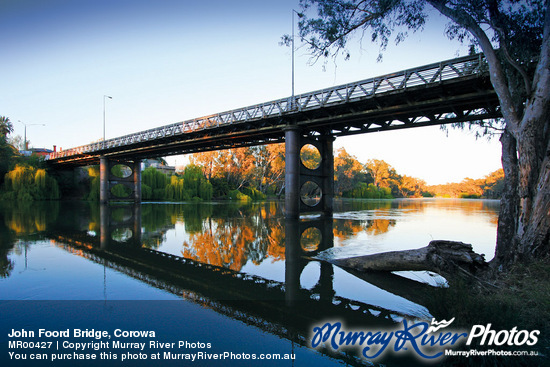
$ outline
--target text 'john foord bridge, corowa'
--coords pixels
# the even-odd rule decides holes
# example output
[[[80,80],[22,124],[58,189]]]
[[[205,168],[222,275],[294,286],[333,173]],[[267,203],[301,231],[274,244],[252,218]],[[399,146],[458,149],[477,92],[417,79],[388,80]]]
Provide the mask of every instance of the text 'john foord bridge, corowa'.
[[[134,201],[141,201],[141,180],[140,163],[141,159],[282,142],[285,142],[285,212],[287,217],[298,217],[301,212],[318,211],[328,214],[332,213],[333,181],[333,142],[335,137],[390,130],[497,118],[501,117],[498,99],[489,79],[488,70],[483,55],[479,54],[440,62],[343,85],[163,126],[50,154],[48,161],[53,167],[64,167],[100,164],[100,198],[103,203],[109,200],[110,181],[127,184],[132,188]],[[321,164],[314,170],[306,168],[300,161],[300,149],[307,144],[313,144],[320,152]],[[306,181],[312,181],[320,187],[322,193],[320,201],[314,206],[308,205],[300,199],[300,189]],[[110,167],[115,164],[124,164],[132,168],[133,173],[125,182],[111,177]]]

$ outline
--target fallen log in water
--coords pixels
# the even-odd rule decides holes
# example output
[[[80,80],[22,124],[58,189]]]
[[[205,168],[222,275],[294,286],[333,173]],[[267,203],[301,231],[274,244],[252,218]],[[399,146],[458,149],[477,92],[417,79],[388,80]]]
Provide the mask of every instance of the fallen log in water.
[[[430,242],[428,246],[418,249],[388,252],[348,258],[327,260],[331,263],[345,268],[349,268],[366,272],[380,272],[426,270],[435,272],[444,276],[449,275],[456,276],[458,271],[472,274],[485,267],[489,264],[484,260],[484,255],[478,254],[473,251],[472,245],[461,242],[442,240],[435,240]]]

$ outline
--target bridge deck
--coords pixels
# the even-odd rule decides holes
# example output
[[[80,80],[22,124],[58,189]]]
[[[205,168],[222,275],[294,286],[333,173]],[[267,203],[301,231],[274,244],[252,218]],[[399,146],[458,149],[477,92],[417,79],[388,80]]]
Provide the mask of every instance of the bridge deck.
[[[167,125],[136,133],[55,153],[50,156],[49,163],[80,165],[97,163],[101,155],[113,159],[139,159],[280,142],[284,141],[284,129],[289,126],[299,126],[303,134],[340,136],[389,130],[495,118],[500,117],[498,99],[490,83],[482,55],[475,55],[445,61],[382,76],[277,100],[243,108]]]

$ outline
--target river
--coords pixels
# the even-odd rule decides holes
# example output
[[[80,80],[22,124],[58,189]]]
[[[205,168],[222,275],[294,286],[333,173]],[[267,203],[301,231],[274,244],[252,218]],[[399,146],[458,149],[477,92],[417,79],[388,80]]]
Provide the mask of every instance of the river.
[[[429,272],[402,272],[384,280],[359,276],[327,263],[323,259],[423,247],[434,239],[456,240],[472,244],[476,252],[485,254],[488,261],[494,256],[499,201],[439,199],[403,199],[399,200],[336,200],[333,219],[306,216],[301,222],[285,221],[280,202],[242,203],[231,202],[115,204],[102,208],[96,203],[79,202],[17,203],[0,205],[0,301],[2,316],[2,349],[6,344],[5,334],[13,329],[72,328],[102,330],[152,330],[156,335],[144,341],[148,360],[135,360],[135,364],[150,365],[151,355],[158,351],[166,364],[175,363],[165,351],[178,355],[182,353],[206,352],[244,354],[294,354],[295,360],[262,360],[262,365],[370,365],[357,351],[313,350],[310,342],[312,326],[330,319],[344,320],[356,326],[388,325],[403,319],[428,320],[432,317],[428,306],[405,291],[417,286],[446,286],[445,279]],[[163,349],[150,341],[165,343],[187,342],[181,348]],[[107,365],[115,351],[112,344],[101,357]],[[195,365],[227,364],[203,360]]]

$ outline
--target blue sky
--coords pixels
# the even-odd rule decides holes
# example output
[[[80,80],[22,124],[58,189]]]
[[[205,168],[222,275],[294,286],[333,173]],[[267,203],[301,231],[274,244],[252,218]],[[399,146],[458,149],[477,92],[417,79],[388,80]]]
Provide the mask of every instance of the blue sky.
[[[34,147],[74,147],[100,139],[103,133],[103,95],[113,96],[106,103],[106,134],[108,138],[266,101],[291,95],[291,49],[278,45],[282,35],[292,31],[292,9],[298,9],[298,0],[177,1],[115,0],[0,0],[0,45],[2,52],[0,63],[0,115],[7,116],[13,122],[16,135],[23,135],[24,124],[46,124],[27,126],[27,137]],[[479,178],[501,167],[499,141],[476,141],[471,134],[452,130],[448,137],[436,127],[370,134],[336,139],[335,148],[343,147],[363,162],[370,158],[383,159],[396,168],[399,173],[421,178],[432,184],[459,181],[466,177]],[[434,15],[422,33],[411,34],[403,44],[388,47],[382,62],[377,64],[378,46],[358,39],[351,44],[352,58],[348,61],[340,59],[312,64],[306,49],[297,42],[295,66],[295,88],[297,94],[397,71],[466,54],[466,47],[444,36],[444,19]],[[180,164],[185,160],[178,156],[168,161]]]

